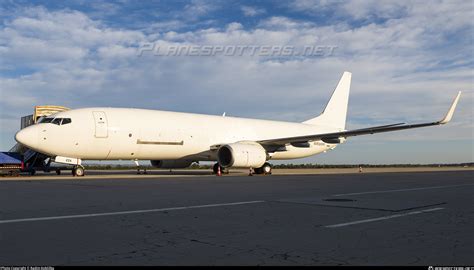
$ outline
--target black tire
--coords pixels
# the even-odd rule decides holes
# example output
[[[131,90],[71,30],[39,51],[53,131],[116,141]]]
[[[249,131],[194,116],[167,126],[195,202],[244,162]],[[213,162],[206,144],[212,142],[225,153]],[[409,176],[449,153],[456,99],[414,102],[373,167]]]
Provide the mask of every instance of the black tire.
[[[260,168],[261,172],[262,173],[266,175],[267,174],[271,174],[272,172],[272,168],[271,164],[267,163],[266,163]]]
[[[73,171],[75,175],[76,176],[81,177],[85,175],[85,172],[84,167],[80,166],[77,166]]]
[[[272,172],[272,168],[271,164],[267,163],[265,163],[259,168],[255,168],[254,170],[255,174],[265,174],[263,175],[271,174]]]
[[[60,169],[56,169],[56,171],[55,171],[57,175],[61,175],[61,170]]]
[[[35,169],[31,169],[29,173],[30,173],[31,176],[35,175],[36,171]]]

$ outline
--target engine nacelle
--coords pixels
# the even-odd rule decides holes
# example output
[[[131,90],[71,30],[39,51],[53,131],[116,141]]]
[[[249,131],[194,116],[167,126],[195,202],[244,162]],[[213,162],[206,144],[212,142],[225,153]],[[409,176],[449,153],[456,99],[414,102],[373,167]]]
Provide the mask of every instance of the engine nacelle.
[[[266,162],[267,158],[267,152],[260,144],[256,143],[252,143],[235,143],[224,145],[220,147],[217,153],[218,161],[220,166],[226,168],[230,167],[234,167],[249,168],[249,167],[258,168],[262,166]]]
[[[152,166],[159,168],[167,169],[184,168],[189,167],[192,163],[194,161],[190,160],[183,160],[177,159],[179,160],[152,160],[150,161]]]

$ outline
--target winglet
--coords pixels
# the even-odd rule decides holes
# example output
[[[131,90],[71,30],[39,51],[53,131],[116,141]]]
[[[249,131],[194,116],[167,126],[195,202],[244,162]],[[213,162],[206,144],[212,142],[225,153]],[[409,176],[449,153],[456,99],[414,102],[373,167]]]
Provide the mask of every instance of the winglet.
[[[451,120],[458,102],[461,94],[461,91],[459,91],[451,106],[449,110],[445,116],[442,120],[437,123],[441,124],[445,124],[449,122]]]

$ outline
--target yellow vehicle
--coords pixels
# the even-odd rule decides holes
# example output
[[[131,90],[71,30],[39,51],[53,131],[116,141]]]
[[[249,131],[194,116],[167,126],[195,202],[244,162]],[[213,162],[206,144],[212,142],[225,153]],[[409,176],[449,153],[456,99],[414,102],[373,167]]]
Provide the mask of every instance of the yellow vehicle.
[[[40,106],[35,106],[33,115],[28,115],[21,118],[21,129],[22,129],[26,127],[37,123],[40,118],[43,117],[51,115],[56,113],[65,111],[69,110],[69,108],[61,106],[49,105],[44,105]]]

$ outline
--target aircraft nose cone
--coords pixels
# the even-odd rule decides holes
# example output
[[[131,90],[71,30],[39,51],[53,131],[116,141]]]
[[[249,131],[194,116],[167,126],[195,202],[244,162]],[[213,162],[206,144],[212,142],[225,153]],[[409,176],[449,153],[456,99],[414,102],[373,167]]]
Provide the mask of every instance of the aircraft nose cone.
[[[30,148],[35,148],[38,142],[37,129],[33,127],[27,127],[17,132],[15,136],[15,140],[21,144],[22,144]]]

